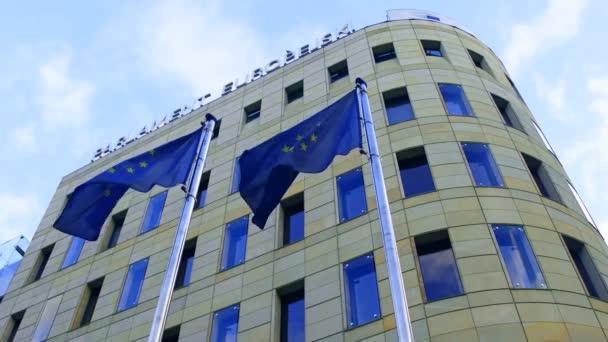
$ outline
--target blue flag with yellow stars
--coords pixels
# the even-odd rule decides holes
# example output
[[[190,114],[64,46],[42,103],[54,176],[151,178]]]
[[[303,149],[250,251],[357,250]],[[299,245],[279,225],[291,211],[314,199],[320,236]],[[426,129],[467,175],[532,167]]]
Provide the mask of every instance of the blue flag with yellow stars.
[[[68,234],[92,241],[97,240],[104,222],[119,200],[129,188],[142,192],[149,192],[154,185],[169,187],[185,183],[189,174],[203,129],[201,129],[113,166],[76,188],[69,198],[63,211],[53,225],[57,229]]]
[[[254,215],[252,222],[260,228],[264,227],[269,216],[295,179],[299,172],[310,173],[320,173],[328,167],[336,155],[347,155],[353,148],[362,147],[362,138],[356,89],[337,101],[306,120],[251,149],[244,151],[239,160],[241,179],[239,185],[239,190],[242,197],[251,209]]]

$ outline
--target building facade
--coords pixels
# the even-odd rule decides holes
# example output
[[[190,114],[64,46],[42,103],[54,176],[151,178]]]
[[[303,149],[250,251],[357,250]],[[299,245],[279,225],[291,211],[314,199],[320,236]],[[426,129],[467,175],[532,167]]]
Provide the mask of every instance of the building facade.
[[[29,240],[22,235],[0,244],[0,298],[4,296],[8,289],[10,283],[17,270],[22,259],[29,244]]]
[[[205,112],[211,112],[222,121],[212,141],[165,330],[165,341],[313,341],[396,341],[395,325],[369,164],[365,156],[354,150],[349,156],[338,156],[327,170],[318,174],[300,174],[262,231],[250,223],[251,213],[238,193],[239,170],[234,167],[240,153],[307,118],[353,89],[356,76],[367,81],[415,338],[420,341],[606,341],[608,332],[608,248],[502,63],[493,52],[471,33],[442,17],[428,12],[390,12],[389,20],[355,31],[256,80],[234,89],[199,109],[64,177],[61,182],[0,305],[0,331],[3,341],[146,341],[184,198],[181,188],[156,188],[148,193],[127,192],[108,219],[97,242],[88,242],[69,236],[51,228],[71,191],[86,180],[120,162],[198,128]]]

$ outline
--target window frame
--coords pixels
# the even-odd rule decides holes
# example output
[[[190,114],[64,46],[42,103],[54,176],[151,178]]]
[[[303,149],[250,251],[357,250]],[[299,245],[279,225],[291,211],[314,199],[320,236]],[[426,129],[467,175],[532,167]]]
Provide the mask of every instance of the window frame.
[[[544,274],[542,267],[538,260],[538,257],[534,251],[533,247],[528,236],[524,225],[520,224],[499,224],[493,223],[489,224],[490,232],[495,247],[508,282],[511,289],[522,289],[543,290],[549,289]],[[501,250],[501,247],[495,234],[494,229],[497,227],[509,227],[521,229],[532,254],[533,260],[537,267],[541,277],[542,277],[542,281],[539,287],[518,287],[513,283],[512,276],[506,261]]]
[[[520,152],[523,162],[534,185],[539,195],[542,197],[563,205],[563,200],[558,188],[546,168],[546,164],[541,160],[531,155],[521,152]],[[528,163],[537,163],[537,167],[534,167],[535,173]],[[536,173],[539,177],[534,177]],[[544,171],[544,175],[540,173]],[[553,192],[555,196],[552,195]]]
[[[78,262],[86,241],[82,238],[77,237],[73,236],[71,240],[70,245],[67,250],[64,256],[61,266],[61,270],[65,269],[76,264]],[[67,258],[72,257],[72,253],[76,253],[77,249],[77,254],[74,260],[70,260]]]
[[[249,215],[245,215],[226,223],[224,228],[221,251],[219,269],[218,273],[223,272],[243,264],[246,262],[247,251],[247,247],[249,224]],[[245,229],[244,240],[243,244],[244,248],[243,259],[239,261],[235,261],[235,263],[231,265],[228,264],[229,260],[226,259],[229,257],[224,254],[229,253],[229,249],[227,249],[227,241],[229,225],[233,223],[241,223],[240,221],[245,221]]]
[[[239,156],[235,158],[232,175],[231,181],[231,185],[229,191],[229,195],[239,192],[240,188],[241,173],[240,168],[239,162],[240,156]],[[234,183],[237,179],[238,177],[238,182]]]
[[[408,147],[408,148],[398,151],[394,154],[394,161],[397,168],[398,180],[400,185],[402,198],[411,198],[422,195],[437,191],[437,189],[431,166],[428,159],[424,145],[420,145],[418,146]],[[405,188],[405,184],[402,175],[401,162],[404,158],[409,160],[420,157],[421,154],[426,160],[429,171],[431,182],[433,186],[433,190],[426,191],[417,193],[412,195],[407,195]],[[403,156],[403,155],[407,154],[409,156]],[[401,154],[402,158],[399,158]],[[410,154],[414,154],[413,156]]]
[[[559,234],[561,238],[562,242],[570,261],[574,267],[576,273],[580,283],[587,296],[601,301],[608,302],[608,285],[606,282],[606,278],[600,271],[588,250],[587,249],[587,245],[582,241],[571,236],[564,234]],[[599,278],[599,283],[601,284],[604,294],[605,298],[602,298],[599,294],[596,296],[591,294],[591,292],[584,277],[582,275],[578,265],[575,261],[567,242],[566,239],[568,239],[577,244],[581,246],[585,251],[589,258],[590,265],[593,269],[592,270]],[[589,271],[586,268],[585,271]]]
[[[337,224],[344,223],[362,216],[368,213],[369,209],[367,201],[366,190],[365,192],[366,187],[365,180],[363,174],[362,166],[359,166],[352,169],[342,173],[335,177],[336,194],[337,216]],[[360,172],[361,183],[363,190],[364,210],[351,217],[346,217],[342,215],[341,195],[339,181],[343,176],[348,175],[355,172]]]
[[[131,309],[138,306],[140,297],[142,292],[146,277],[147,270],[149,263],[149,257],[144,258],[129,264],[127,271],[122,282],[121,292],[118,298],[117,309],[115,310],[115,314]],[[121,303],[123,300],[123,295],[125,295],[125,287],[126,283],[129,278],[129,275],[133,266],[141,262],[145,262],[145,266],[143,270],[143,276],[137,290],[136,303],[130,306],[126,302],[126,307],[121,308]],[[128,299],[126,297],[125,301]]]
[[[523,133],[527,134],[520,120],[518,115],[515,111],[511,102],[504,98],[500,96],[490,92],[490,96],[496,108],[499,113],[504,124]],[[504,113],[502,109],[501,111],[502,104],[498,102],[504,102]]]
[[[89,325],[93,320],[94,311],[97,306],[98,299],[99,299],[104,280],[106,278],[102,277],[90,282],[85,285],[82,293],[80,297],[79,303],[72,323],[72,330],[73,330]],[[92,291],[97,291],[97,295],[93,297],[95,297],[93,305],[91,299],[95,292]]]
[[[149,198],[144,215],[142,218],[142,222],[140,227],[139,234],[140,235],[154,230],[160,226],[162,221],[162,217],[164,213],[164,209],[168,195],[168,190],[165,190],[154,195]],[[146,227],[146,220],[148,219],[148,215],[153,215],[149,214],[150,206],[155,199],[159,196],[164,197],[162,201],[162,205],[160,208],[160,213],[158,219],[158,223],[155,225],[150,225],[150,227]]]
[[[347,59],[345,59],[336,63],[335,63],[327,68],[329,80],[329,84],[332,84],[341,80],[349,76],[350,71],[348,67]],[[333,77],[331,76],[337,73],[337,77]],[[340,73],[344,70],[346,70],[346,72],[344,73]],[[334,69],[334,71],[332,74],[332,69]]]
[[[279,341],[288,341],[288,325],[289,317],[285,317],[285,314],[288,309],[289,304],[293,303],[300,300],[305,301],[305,289],[304,280],[302,279],[279,288],[276,291],[278,306],[278,319],[274,326],[280,337]],[[305,336],[306,316],[306,309],[304,304],[303,324],[304,328],[303,332]]]
[[[393,59],[398,59],[396,51],[393,42],[389,42],[381,44],[372,47],[372,56],[375,64],[379,64]]]
[[[507,188],[501,171],[498,163],[497,163],[489,143],[474,142],[468,141],[459,141],[460,148],[462,152],[463,158],[472,181],[473,187],[501,188]],[[495,168],[497,172],[498,180],[501,185],[481,185],[477,184],[477,181],[474,173],[471,167],[465,151],[464,144],[485,145],[489,152],[491,158],[491,162]]]
[[[340,276],[342,280],[342,284],[344,312],[344,317],[346,325],[346,331],[358,328],[374,322],[383,319],[381,298],[380,295],[380,287],[378,279],[378,272],[376,268],[375,261],[374,251],[369,251],[340,263]],[[377,304],[377,314],[374,315],[375,317],[359,323],[352,323],[352,315],[357,313],[352,312],[350,308],[351,296],[349,288],[350,287],[349,279],[347,275],[347,270],[348,264],[364,258],[367,260],[371,260],[371,266],[375,280]]]
[[[416,115],[406,86],[403,86],[387,90],[381,93],[382,99],[382,104],[384,109],[386,120],[387,126],[390,126],[409,121],[416,120]],[[406,118],[399,121],[395,121],[391,122],[391,115],[389,115],[389,107],[387,104],[387,102],[394,101],[401,99],[402,98],[406,101],[405,105],[409,106],[409,113],[405,113]],[[398,106],[403,104],[398,104],[400,105],[390,107],[393,109]]]
[[[475,112],[469,101],[463,86],[460,84],[445,82],[439,82],[435,84],[437,84],[437,88],[441,98],[442,103],[446,112],[448,116],[471,117],[477,117]],[[442,86],[453,86],[459,88],[461,92],[461,94],[464,99],[463,106],[470,112],[465,114],[461,113],[451,113],[446,102],[444,93],[442,91]]]
[[[209,186],[211,170],[210,170],[208,171],[207,171],[202,174],[198,189],[197,191],[196,200],[195,210],[197,210],[205,207],[206,203],[206,199]],[[201,197],[202,199],[202,205],[201,202]]]
[[[437,40],[424,39],[420,39],[420,44],[425,57],[429,57],[444,58],[446,57],[444,51],[442,42]],[[431,54],[428,54],[427,51],[439,51],[439,56]],[[432,45],[437,45],[435,46],[430,46]]]
[[[256,120],[260,118],[261,116],[261,109],[262,101],[261,99],[259,100],[254,102],[244,107],[243,111],[244,113],[244,123],[247,124]]]
[[[426,304],[439,301],[457,297],[466,295],[467,293],[464,287],[463,278],[459,269],[458,260],[456,257],[451,239],[447,228],[442,229],[430,231],[412,236],[413,249],[415,252],[415,260],[417,272],[419,277],[419,281],[423,303]],[[453,265],[457,276],[460,293],[451,295],[450,296],[438,298],[430,300],[429,297],[428,291],[425,284],[424,275],[422,264],[420,261],[420,256],[419,247],[416,240],[418,239],[427,238],[431,235],[445,234],[450,245],[450,250],[453,260]],[[425,244],[430,244],[429,242],[425,242]],[[428,254],[427,252],[422,255]]]
[[[102,252],[107,250],[113,248],[118,245],[120,239],[120,235],[124,226],[126,220],[126,216],[128,212],[128,209],[125,209],[111,216],[111,226],[108,231],[106,239],[102,247]],[[120,225],[117,225],[117,222],[120,222]]]
[[[284,93],[285,93],[286,105],[288,105],[304,97],[304,80],[300,80],[300,81],[295,82],[285,88]],[[295,92],[298,92],[297,97],[292,97]]]
[[[306,236],[305,231],[306,233],[305,209],[304,192],[299,192],[301,193],[294,194],[280,201],[280,215],[277,215],[279,220],[277,227],[279,227],[280,236],[279,237],[279,246],[284,247],[304,240]],[[288,227],[291,228],[291,224],[287,222],[289,217],[290,217],[289,212],[292,212],[293,208],[295,207],[299,208],[301,205],[302,211],[301,209],[303,223],[302,230],[303,235],[301,239],[295,240],[290,242],[288,241],[290,234],[288,234]],[[301,211],[297,211],[296,214],[300,212]]]
[[[238,328],[240,321],[240,303],[236,303],[214,311],[211,315],[211,329],[209,329],[209,340],[207,340],[211,342],[215,342],[214,337],[216,330],[216,318],[219,313],[232,309],[237,311],[236,316],[236,327],[235,342],[238,338]],[[221,342],[225,342],[225,340]]]
[[[13,342],[19,330],[21,324],[25,315],[26,309],[21,310],[21,311],[11,314],[9,320],[9,324],[5,325],[5,330],[2,335],[2,338],[6,337],[6,341]]]
[[[43,277],[45,270],[52,255],[55,245],[55,243],[44,247],[40,249],[37,259],[35,263],[35,267],[32,270],[29,283],[35,282],[39,280]]]
[[[178,272],[176,276],[176,280],[174,286],[174,291],[180,289],[184,288],[191,284],[192,271],[194,267],[193,263],[196,256],[197,237],[193,237],[195,238],[190,239],[185,242],[184,246],[178,267]],[[189,262],[190,258],[193,261]]]

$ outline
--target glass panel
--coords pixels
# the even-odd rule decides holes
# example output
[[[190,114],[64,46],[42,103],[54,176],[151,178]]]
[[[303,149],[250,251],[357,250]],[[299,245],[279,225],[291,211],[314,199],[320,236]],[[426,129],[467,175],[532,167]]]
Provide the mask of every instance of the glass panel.
[[[222,261],[220,270],[222,271],[240,264],[245,261],[246,248],[248,224],[248,216],[244,216],[227,224],[224,239]]]
[[[67,252],[62,265],[62,269],[72,265],[76,263],[80,255],[82,249],[84,245],[85,241],[84,239],[77,237],[73,237],[69,248]]]
[[[582,242],[566,236],[563,236],[564,241],[581,278],[585,287],[587,290],[590,296],[600,299],[604,301],[608,301],[608,288],[607,288],[603,278],[595,265],[591,256],[587,250],[586,246]]]
[[[296,212],[290,213],[288,217],[288,225],[286,231],[286,235],[285,244],[290,244],[302,240],[304,237],[304,211],[302,210]]]
[[[344,273],[346,300],[347,318],[349,327],[353,327],[364,324],[373,320],[377,319],[381,316],[377,282],[373,254],[368,254],[345,263],[343,267]]]
[[[38,266],[35,272],[33,277],[33,281],[39,280],[42,276],[45,268],[51,255],[52,251],[54,247],[54,244],[53,244],[42,249],[40,253]]]
[[[88,289],[88,297],[84,311],[80,323],[80,327],[88,324],[91,322],[96,304],[98,300],[101,288],[103,281],[103,277],[100,281],[96,281],[87,285]]]
[[[239,191],[239,185],[241,176],[239,164],[239,158],[238,156],[235,160],[232,183],[231,190],[231,194]]]
[[[118,311],[123,311],[137,305],[139,297],[143,284],[148,263],[148,259],[146,258],[130,265],[119,302]]]
[[[53,322],[57,314],[59,307],[63,295],[59,295],[52,298],[47,301],[41,314],[39,319],[38,324],[32,338],[32,341],[43,341],[47,339],[50,331],[52,327]]]
[[[199,193],[197,198],[197,202],[198,208],[200,208],[204,207],[209,183],[210,172],[207,172],[202,175],[201,182],[199,186]]]
[[[500,187],[504,186],[500,173],[487,144],[473,143],[462,143],[462,147],[475,182],[475,186],[496,186]]]
[[[305,342],[305,316],[304,293],[303,289],[290,294],[289,294],[281,298],[281,341],[296,342]]]
[[[449,115],[472,116],[473,112],[470,106],[462,87],[460,85],[452,84],[446,84],[440,83],[439,87]]]
[[[367,207],[364,182],[361,168],[357,168],[337,177],[338,197],[340,216],[340,223],[359,216],[367,212]]]
[[[521,226],[493,225],[492,229],[497,242],[502,260],[507,270],[512,287],[519,288],[546,288],[545,281],[524,230]]]
[[[400,122],[411,120],[415,118],[412,106],[408,97],[407,94],[404,94],[400,96],[396,96],[389,98],[384,98],[387,114],[389,126]]]
[[[423,154],[414,156],[404,159],[399,160],[400,175],[401,177],[404,192],[407,197],[417,195],[423,193],[430,192],[435,190],[432,174],[425,155],[423,151]]]
[[[239,309],[239,304],[223,309],[214,313],[212,330],[210,342],[236,342],[237,340]]]
[[[161,218],[167,194],[167,190],[150,198],[149,202],[143,222],[141,230],[141,233],[144,233],[153,229],[157,227],[160,223]]]
[[[595,223],[584,203],[578,193],[570,183],[568,183],[568,185],[579,206],[583,212],[586,218],[591,224],[595,226]]]
[[[421,272],[427,299],[428,302],[460,295],[464,293],[456,263],[447,231],[442,231],[417,236],[415,240]]]
[[[126,214],[126,212],[122,212],[124,213],[114,215],[112,219],[113,223],[112,231],[109,239],[108,240],[107,249],[111,248],[117,245],[124,222]]]

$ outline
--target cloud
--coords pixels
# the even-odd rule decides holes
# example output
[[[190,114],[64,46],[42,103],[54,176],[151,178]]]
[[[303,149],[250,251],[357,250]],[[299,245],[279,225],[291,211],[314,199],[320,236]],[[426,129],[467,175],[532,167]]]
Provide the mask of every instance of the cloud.
[[[39,67],[40,89],[40,93],[38,97],[38,101],[41,111],[41,117],[44,123],[50,127],[61,127],[65,128],[82,126],[88,122],[90,113],[90,107],[95,88],[93,84],[87,81],[76,80],[70,77],[71,58],[69,54],[63,54],[52,58],[46,63]]]
[[[0,192],[0,242],[8,240],[21,234],[26,235],[30,240],[39,223],[38,221],[42,214],[42,208],[36,194],[17,194],[9,192]]]
[[[587,97],[587,113],[579,114],[585,117],[591,128],[581,135],[577,137],[566,151],[564,161],[572,170],[576,168],[579,182],[583,186],[578,189],[582,198],[587,199],[586,203],[604,236],[608,237],[608,215],[604,211],[605,196],[608,191],[608,180],[605,176],[608,172],[608,73],[588,79],[586,83]],[[590,203],[599,204],[593,207]]]
[[[545,78],[539,73],[536,72],[532,74],[534,82],[537,96],[548,105],[549,113],[555,119],[562,121],[569,121],[575,118],[573,114],[568,112],[565,99],[567,98],[567,83],[563,77],[555,81],[550,81]]]
[[[23,126],[13,129],[10,133],[11,141],[16,144],[17,148],[21,151],[28,152],[33,152],[37,151],[38,147],[36,139],[35,130],[35,124],[31,122]]]
[[[515,74],[524,63],[534,57],[540,50],[547,51],[555,47],[565,43],[577,35],[583,11],[588,6],[589,0],[580,0],[576,1],[568,0],[548,0],[547,5],[541,14],[533,18],[527,23],[520,23],[513,26],[510,31],[507,46],[503,54],[503,58],[508,70]]]

